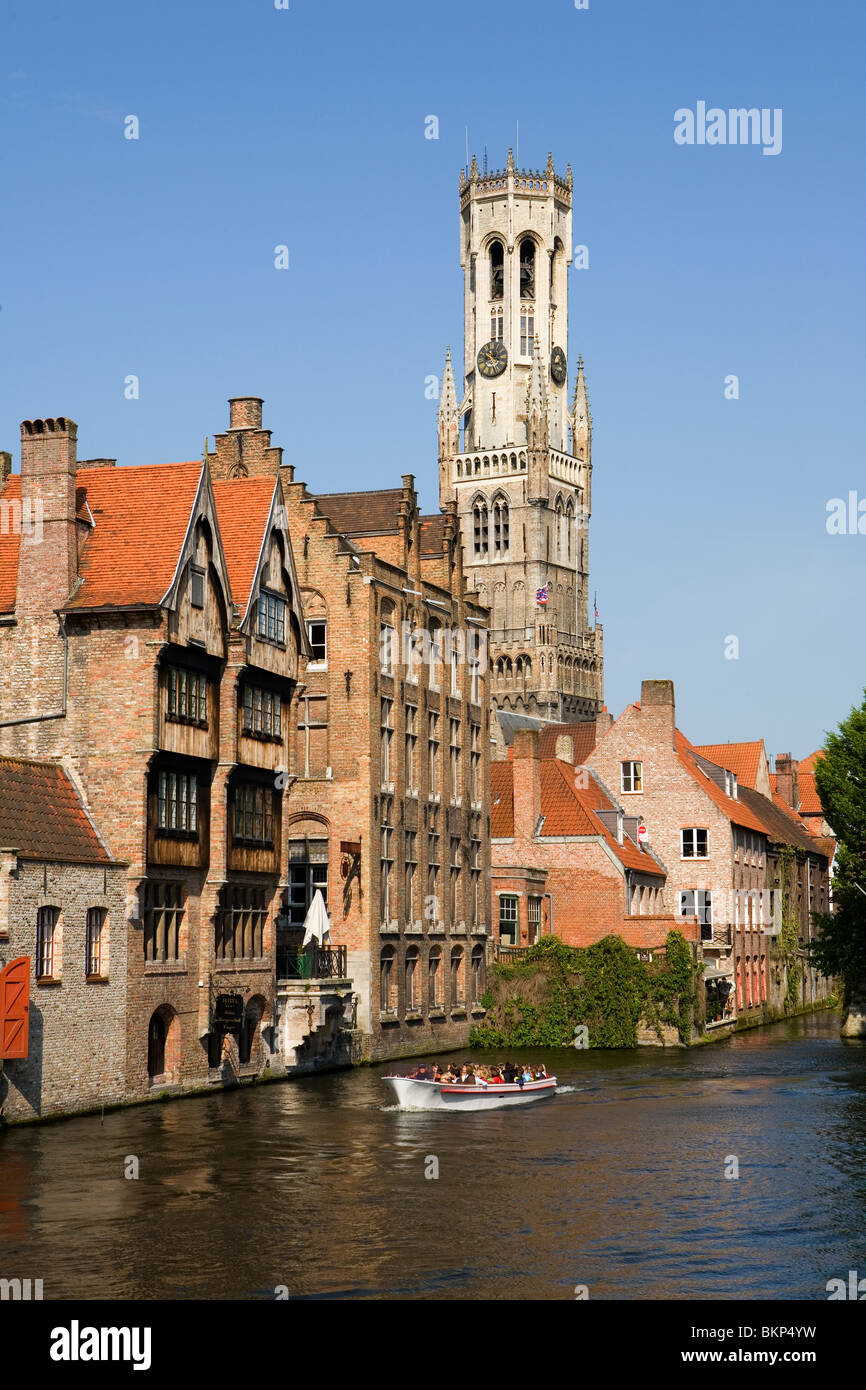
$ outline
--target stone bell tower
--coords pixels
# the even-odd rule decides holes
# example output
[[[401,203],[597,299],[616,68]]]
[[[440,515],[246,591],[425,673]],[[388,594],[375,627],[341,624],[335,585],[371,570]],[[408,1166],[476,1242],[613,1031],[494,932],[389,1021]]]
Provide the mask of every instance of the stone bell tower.
[[[464,284],[464,392],[459,397],[448,350],[439,408],[440,505],[457,502],[467,578],[490,609],[491,688],[496,706],[560,722],[591,717],[601,708],[603,697],[603,635],[600,625],[589,626],[588,524],[591,504],[591,421],[582,362],[579,358],[571,405],[568,398],[568,273],[572,243],[572,172],[557,176],[550,154],[544,171],[516,170],[510,150],[505,170],[479,173],[475,157],[460,177],[460,242]]]

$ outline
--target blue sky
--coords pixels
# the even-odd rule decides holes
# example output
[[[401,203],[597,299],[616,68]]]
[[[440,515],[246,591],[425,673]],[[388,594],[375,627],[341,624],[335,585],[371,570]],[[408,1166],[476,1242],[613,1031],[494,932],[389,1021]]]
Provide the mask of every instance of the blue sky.
[[[466,143],[498,168],[519,127],[521,164],[574,166],[574,241],[589,246],[590,268],[570,273],[570,355],[584,354],[595,424],[591,580],[605,628],[607,705],[617,714],[648,676],[675,679],[680,726],[697,743],[765,737],[769,751],[807,755],[863,695],[866,536],[827,534],[827,501],[866,489],[861,433],[864,351],[863,8],[853,0],[594,1],[582,12],[569,0],[438,0],[437,4],[295,0],[283,12],[269,0],[151,0],[145,5],[49,3],[3,6],[0,66],[0,445],[17,455],[21,419],[66,412],[79,422],[79,453],[137,464],[200,457],[204,436],[226,427],[229,395],[263,395],[266,425],[312,490],[389,486],[414,471],[427,509],[436,510],[435,403],[425,398],[424,378],[440,371],[446,343],[461,349],[462,287],[457,248],[457,181]],[[783,108],[783,151],[674,144],[674,110],[707,105]],[[290,270],[274,270],[275,245],[289,245]],[[123,139],[124,117],[139,116],[140,140]],[[128,374],[140,377],[140,399],[123,398]],[[439,140],[424,139],[425,116],[439,117]],[[739,376],[740,399],[725,400],[724,379]],[[739,638],[739,659],[725,659],[727,636]]]

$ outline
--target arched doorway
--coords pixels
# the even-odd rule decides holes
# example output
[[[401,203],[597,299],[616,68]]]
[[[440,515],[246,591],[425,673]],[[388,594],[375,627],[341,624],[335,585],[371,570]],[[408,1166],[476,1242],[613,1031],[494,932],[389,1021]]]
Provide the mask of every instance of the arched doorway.
[[[165,1074],[166,1025],[162,1012],[156,1011],[151,1017],[148,1029],[148,1052],[147,1056],[148,1078],[151,1083]]]

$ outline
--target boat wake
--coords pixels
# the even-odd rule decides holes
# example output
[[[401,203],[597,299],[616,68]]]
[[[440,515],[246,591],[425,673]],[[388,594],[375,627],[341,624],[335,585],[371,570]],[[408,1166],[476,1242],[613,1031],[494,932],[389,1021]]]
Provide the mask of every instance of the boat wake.
[[[573,1085],[557,1085],[555,1093],[558,1094],[563,1094],[580,1091],[585,1088]]]

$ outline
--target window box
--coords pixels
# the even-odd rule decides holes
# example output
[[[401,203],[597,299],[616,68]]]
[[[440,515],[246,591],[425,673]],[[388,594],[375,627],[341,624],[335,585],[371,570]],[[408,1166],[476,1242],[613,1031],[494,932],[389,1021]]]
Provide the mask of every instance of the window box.
[[[465,1018],[467,1014],[467,1009],[465,1004],[460,1004],[451,1007],[451,1015],[452,1019],[457,1018]]]
[[[423,1012],[419,1009],[414,1009],[412,1010],[407,1010],[405,1016],[405,1022],[419,1022],[423,1020]]]
[[[395,1024],[399,1022],[396,1010],[390,1010],[388,1011],[380,1011],[379,1016],[379,1020],[380,1024]]]
[[[471,1013],[474,1017],[486,1014],[486,1009],[481,1004],[476,1002],[471,1006]]]
[[[109,984],[109,978],[107,975],[99,974],[89,974],[85,976],[85,983],[104,984]]]
[[[429,1008],[428,1017],[431,1019],[444,1019],[446,1016],[446,1011],[443,1005],[436,1005]]]

